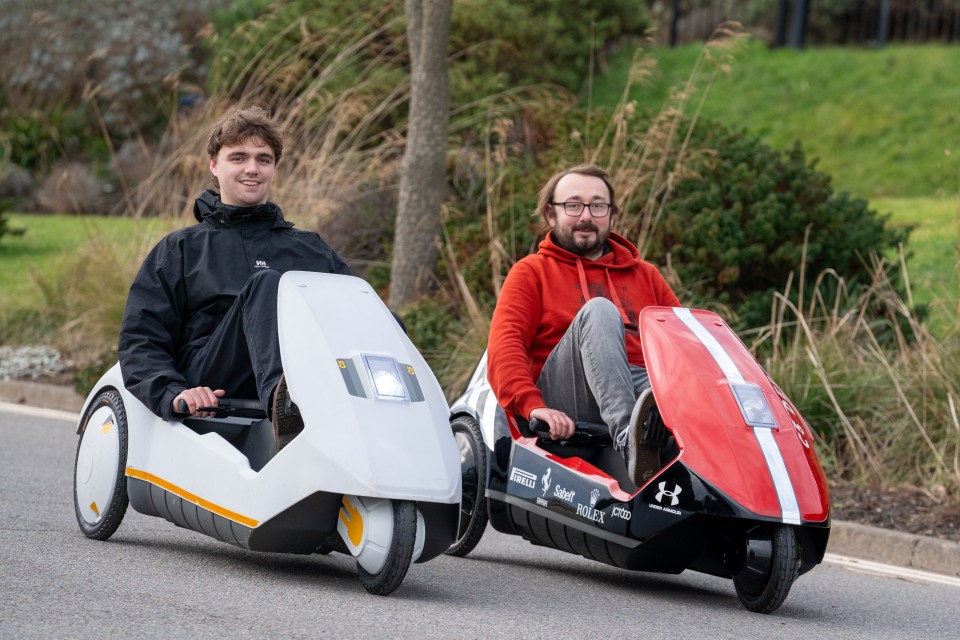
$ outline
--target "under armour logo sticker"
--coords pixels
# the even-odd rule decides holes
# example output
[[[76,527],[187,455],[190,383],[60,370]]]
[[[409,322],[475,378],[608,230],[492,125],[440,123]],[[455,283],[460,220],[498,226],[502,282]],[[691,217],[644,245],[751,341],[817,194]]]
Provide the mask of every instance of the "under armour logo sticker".
[[[675,485],[673,491],[668,491],[666,488],[666,481],[659,482],[659,491],[655,497],[655,498],[658,503],[662,503],[664,496],[670,497],[671,499],[670,505],[675,506],[679,503],[678,494],[682,493],[682,489],[679,485]]]

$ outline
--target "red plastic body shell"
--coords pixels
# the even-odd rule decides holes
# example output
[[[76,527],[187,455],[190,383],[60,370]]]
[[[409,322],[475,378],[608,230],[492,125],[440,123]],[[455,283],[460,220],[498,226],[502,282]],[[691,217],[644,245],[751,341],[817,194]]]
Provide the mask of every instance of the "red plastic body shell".
[[[826,521],[829,514],[829,497],[825,476],[814,451],[813,433],[788,398],[775,384],[738,337],[720,317],[709,311],[649,306],[641,312],[639,322],[645,360],[655,399],[665,423],[674,434],[680,449],[679,459],[688,468],[746,509],[761,516],[781,519],[795,524]],[[751,383],[759,387],[776,420],[776,428],[749,426],[731,389],[731,382]]]

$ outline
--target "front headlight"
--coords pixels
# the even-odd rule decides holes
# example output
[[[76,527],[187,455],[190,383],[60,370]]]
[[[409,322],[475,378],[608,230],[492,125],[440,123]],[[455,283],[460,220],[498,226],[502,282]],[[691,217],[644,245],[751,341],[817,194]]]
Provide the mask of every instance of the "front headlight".
[[[372,384],[375,395],[379,399],[402,401],[409,401],[406,389],[400,376],[398,364],[394,358],[387,356],[379,356],[363,354],[363,360]]]
[[[777,428],[777,424],[771,409],[760,387],[756,384],[744,382],[738,383],[731,382],[729,385],[738,404],[745,421],[751,427]]]

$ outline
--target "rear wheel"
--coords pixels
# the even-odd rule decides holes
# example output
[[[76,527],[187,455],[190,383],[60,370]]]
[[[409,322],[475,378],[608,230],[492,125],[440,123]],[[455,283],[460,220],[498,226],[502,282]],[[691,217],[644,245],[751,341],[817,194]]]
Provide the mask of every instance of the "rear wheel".
[[[366,571],[359,562],[357,564],[361,581],[365,589],[370,593],[376,595],[387,595],[394,591],[402,582],[410,566],[416,541],[417,521],[417,511],[414,503],[410,501],[394,501],[392,502],[393,514],[393,532],[386,559],[381,569],[375,574]]]
[[[118,392],[111,390],[101,393],[92,401],[85,415],[75,460],[74,489],[75,512],[80,529],[90,539],[107,540],[119,527],[128,506],[128,498],[125,474],[128,440],[127,422],[122,400]]]
[[[457,539],[445,553],[448,555],[461,557],[465,556],[477,546],[489,521],[486,507],[485,492],[487,461],[487,453],[478,424],[474,419],[468,416],[459,416],[450,423],[460,450],[462,489],[460,523]]]
[[[799,544],[794,529],[786,525],[760,526],[748,532],[743,547],[743,561],[741,569],[734,577],[734,583],[739,600],[748,610],[759,613],[770,613],[779,608],[786,598],[794,581],[798,577],[801,564]]]

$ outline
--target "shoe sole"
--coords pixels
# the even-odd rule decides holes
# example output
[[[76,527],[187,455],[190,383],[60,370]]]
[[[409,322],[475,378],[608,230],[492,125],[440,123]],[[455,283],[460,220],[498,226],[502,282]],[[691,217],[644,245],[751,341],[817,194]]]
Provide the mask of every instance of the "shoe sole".
[[[290,404],[285,377],[282,375],[277,387],[274,400],[273,411],[274,429],[277,441],[278,450],[285,446],[303,430],[303,418],[298,414],[287,413],[286,407]]]
[[[628,469],[629,475],[636,486],[641,487],[660,470],[659,449],[639,445],[643,421],[655,403],[652,389],[648,387],[640,395],[633,409],[629,426],[629,437],[634,449]]]

